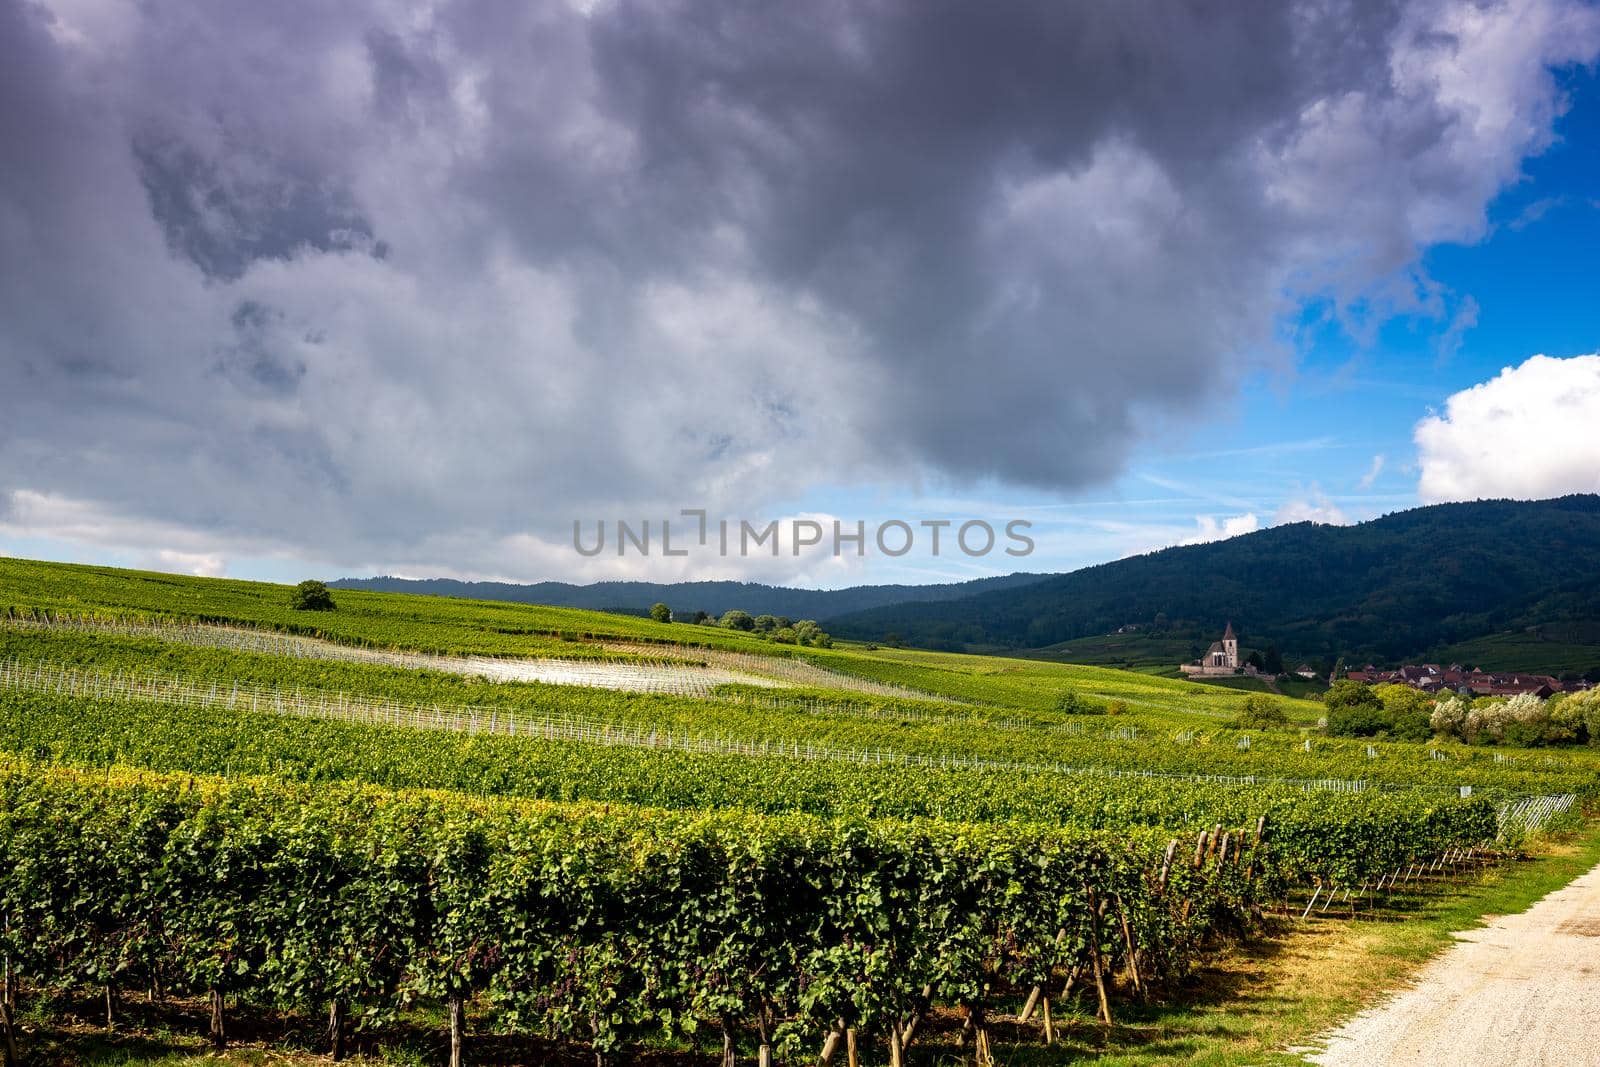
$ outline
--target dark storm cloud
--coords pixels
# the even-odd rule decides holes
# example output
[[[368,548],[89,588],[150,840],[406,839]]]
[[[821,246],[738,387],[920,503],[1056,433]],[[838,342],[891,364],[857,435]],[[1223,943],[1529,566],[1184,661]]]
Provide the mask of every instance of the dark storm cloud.
[[[1361,2],[1136,4],[452,2],[427,7],[155,3],[102,9],[0,2],[0,352],[12,387],[0,400],[0,494],[26,491],[76,511],[214,531],[220,544],[281,545],[344,560],[455,562],[465,569],[531,568],[575,513],[754,507],[813,482],[948,477],[1071,488],[1112,477],[1139,440],[1171,434],[1230,394],[1246,369],[1282,361],[1281,317],[1309,295],[1367,314],[1458,315],[1458,301],[1416,272],[1423,247],[1481,235],[1486,204],[1547,141],[1560,103],[1549,68],[1595,56],[1595,9],[1565,0],[1514,0],[1502,5]]]
[[[306,364],[300,360],[285,360],[278,355],[275,333],[282,323],[283,315],[279,310],[247,299],[238,305],[230,318],[236,337],[235,343],[224,347],[221,352],[218,367],[223,374],[242,375],[266,390],[282,394],[293,393],[306,373]]]
[[[180,142],[135,139],[132,149],[155,218],[164,231],[170,249],[189,259],[211,278],[232,281],[240,277],[251,263],[263,259],[287,260],[306,250],[326,252],[368,248],[381,256],[382,246],[374,240],[370,224],[355,211],[347,191],[289,175],[269,173],[231,182],[216,165]]]

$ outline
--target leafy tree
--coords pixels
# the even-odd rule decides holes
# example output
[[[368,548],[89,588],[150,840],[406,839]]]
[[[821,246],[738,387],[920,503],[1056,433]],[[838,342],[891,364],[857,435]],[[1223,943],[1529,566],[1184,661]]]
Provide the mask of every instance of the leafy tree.
[[[1356,737],[1371,737],[1388,734],[1394,727],[1393,717],[1378,704],[1358,704],[1329,709],[1326,730],[1330,736]]]
[[[783,627],[774,631],[771,638],[774,642],[782,644],[798,644],[798,639],[793,627]]]
[[[1431,719],[1434,707],[1433,697],[1408,685],[1388,684],[1375,688],[1374,693],[1393,720],[1392,735],[1400,739],[1417,741],[1426,740],[1432,732]]]
[[[1545,705],[1548,721],[1544,741],[1548,744],[1565,744],[1580,742],[1586,738],[1587,731],[1582,704],[1573,698],[1578,694],[1559,693],[1547,700]]]
[[[650,608],[650,616],[654,621],[662,623],[671,623],[673,615],[671,610],[664,602],[657,602]]]
[[[1263,670],[1264,666],[1264,659],[1259,651],[1252,650],[1246,659],[1246,663],[1259,671]]]
[[[1348,679],[1340,679],[1334,683],[1323,697],[1323,702],[1330,712],[1339,709],[1362,706],[1382,708],[1382,700],[1368,684]]]
[[[1236,718],[1234,725],[1240,728],[1249,728],[1262,729],[1287,725],[1289,721],[1288,717],[1281,704],[1265,694],[1255,693],[1247,697],[1240,712]]]
[[[764,633],[770,633],[780,628],[780,623],[777,617],[770,614],[763,614],[755,617],[754,622],[754,628],[755,632]]]
[[[1573,695],[1567,702],[1581,711],[1588,743],[1592,746],[1600,746],[1600,689],[1592,689],[1585,692]]]
[[[822,630],[814,620],[803,620],[794,623],[792,628],[800,645],[827,648],[832,647],[832,638]]]
[[[742,610],[732,609],[725,613],[721,618],[720,624],[723,628],[747,632],[753,631],[755,627],[755,620],[750,614]]]
[[[1285,667],[1282,654],[1275,644],[1269,644],[1264,656],[1263,669],[1265,673],[1276,675],[1285,673]]]
[[[1389,732],[1394,726],[1394,716],[1385,709],[1381,700],[1369,685],[1348,679],[1341,679],[1333,685],[1323,698],[1328,711],[1326,728],[1329,735],[1367,737]]]
[[[298,584],[292,592],[290,598],[290,607],[294,610],[327,611],[335,610],[336,606],[329,590],[323,582],[315,580],[306,580]]]

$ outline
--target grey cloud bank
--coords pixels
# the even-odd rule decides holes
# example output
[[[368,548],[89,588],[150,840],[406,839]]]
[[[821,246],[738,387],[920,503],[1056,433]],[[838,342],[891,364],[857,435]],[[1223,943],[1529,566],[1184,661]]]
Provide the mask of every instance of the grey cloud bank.
[[[1596,57],[1600,26],[1594,7],[1572,2],[1064,5],[691,3],[93,4],[0,2],[0,525],[108,542],[178,529],[183,552],[282,551],[311,558],[530,577],[565,573],[572,514],[655,514],[688,495],[724,513],[752,513],[815,482],[895,483],[930,478],[1068,489],[1112,478],[1149,428],[1180,425],[1226,399],[1245,370],[1292,358],[1278,338],[1282,315],[1310,295],[1383,314],[1459,317],[1464,306],[1418,272],[1420,249],[1482,234],[1486,204],[1547,141],[1561,102],[1550,68]]]

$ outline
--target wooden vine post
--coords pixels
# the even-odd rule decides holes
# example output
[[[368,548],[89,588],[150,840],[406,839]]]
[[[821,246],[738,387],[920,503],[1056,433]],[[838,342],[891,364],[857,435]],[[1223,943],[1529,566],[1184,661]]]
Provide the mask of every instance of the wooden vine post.
[[[19,1067],[21,1059],[17,1043],[12,1000],[10,986],[11,978],[8,966],[4,995],[0,995],[0,1026],[4,1032],[4,1062],[7,1067]]]
[[[450,1034],[450,1067],[463,1067],[464,1014],[464,998],[460,993],[452,991],[448,997],[448,1007]]]
[[[1099,1006],[1099,1016],[1103,1024],[1108,1027],[1112,1025],[1113,1021],[1105,984],[1104,962],[1100,947],[1100,922],[1103,910],[1091,888],[1088,892],[1089,907],[1091,919],[1090,926],[1090,944],[1092,969],[1096,987]]]
[[[328,1022],[328,1035],[332,1058],[335,1062],[344,1060],[346,1054],[344,1004],[337,998],[333,998],[330,1002]]]
[[[224,1012],[224,995],[220,988],[214,987],[210,991],[210,1019],[208,1037],[214,1049],[220,1052],[225,1049],[227,1039],[226,1034]]]
[[[829,1067],[845,1034],[844,1020],[840,1019],[833,1030],[829,1032],[825,1038],[818,1058],[820,1067]]]
[[[1031,1018],[1037,1006],[1043,991],[1042,983],[1033,986],[1023,1009],[1018,1018],[1019,1023],[1027,1023]],[[1054,943],[1058,947],[1065,938],[1067,931],[1067,927],[1061,927],[1055,936]],[[931,991],[931,986],[924,991],[925,998]]]
[[[1158,889],[1164,891],[1166,887],[1170,873],[1180,842],[1175,838],[1169,841],[1165,851],[1158,882]]]
[[[1124,903],[1119,895],[1116,899],[1117,910],[1127,955],[1127,963],[1128,973],[1136,993],[1142,998],[1144,991],[1137,964],[1137,949]]]

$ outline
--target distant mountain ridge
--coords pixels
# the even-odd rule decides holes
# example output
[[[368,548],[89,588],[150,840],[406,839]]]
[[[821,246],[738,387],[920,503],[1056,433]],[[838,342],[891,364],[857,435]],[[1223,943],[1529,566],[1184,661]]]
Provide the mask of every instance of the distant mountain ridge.
[[[1235,621],[1247,646],[1277,645],[1286,656],[1389,662],[1415,660],[1452,645],[1514,630],[1551,627],[1563,633],[1600,636],[1600,495],[1578,495],[1540,501],[1485,501],[1421,507],[1351,526],[1294,523],[1203,545],[1177,547],[957,599],[879,607],[827,620],[835,636],[872,640],[898,639],[920,647],[989,651],[1041,649],[1131,626],[1198,640]]]
[[[955,583],[920,585],[868,585],[835,590],[811,590],[732,581],[665,583],[615,581],[581,585],[557,582],[527,584],[387,577],[339,579],[328,583],[330,587],[434,595],[548,605],[635,614],[645,614],[654,603],[664,602],[682,618],[698,610],[717,616],[734,609],[820,621],[840,615],[895,604],[936,601],[1025,586],[1048,576],[1037,574],[1020,573]]]
[[[1238,626],[1246,649],[1275,645],[1292,660],[1396,663],[1442,657],[1510,656],[1502,667],[1529,669],[1563,643],[1572,646],[1556,660],[1600,666],[1600,496],[1589,494],[1539,501],[1487,501],[1427,506],[1347,527],[1294,523],[1203,545],[1175,547],[1062,574],[1015,574],[950,584],[861,586],[838,590],[810,590],[731,581],[673,583],[626,582],[525,584],[383,577],[337,580],[331,586],[541,604],[640,614],[662,601],[682,617],[700,609],[716,616],[732,609],[819,620],[834,636],[946,650],[1040,652],[1085,662],[1119,662],[1141,650],[1088,651],[1071,646],[1133,625],[1150,638],[1144,653],[1177,660],[1180,651],[1212,641],[1230,619]]]

